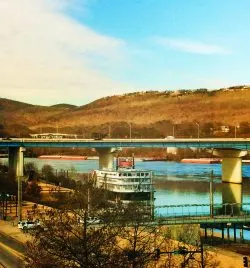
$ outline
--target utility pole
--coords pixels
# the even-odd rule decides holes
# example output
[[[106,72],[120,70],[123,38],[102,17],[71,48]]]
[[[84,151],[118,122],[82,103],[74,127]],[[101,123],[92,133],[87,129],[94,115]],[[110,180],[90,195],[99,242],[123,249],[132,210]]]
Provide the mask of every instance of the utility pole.
[[[235,129],[234,133],[235,131],[234,135],[236,139],[237,137],[237,128],[241,127],[238,125],[236,126],[234,126],[234,131]]]
[[[153,180],[153,172],[151,171],[150,170],[151,174],[151,180],[150,182],[151,186],[150,184],[151,189],[150,194],[150,202],[151,204],[150,203],[151,209],[151,218],[153,222],[155,218],[154,211],[154,195]]]
[[[132,123],[128,123],[130,128],[130,141],[132,141]]]
[[[202,237],[201,240],[200,248],[201,258],[201,268],[205,268],[204,261],[204,253],[203,246]]]
[[[89,214],[90,206],[90,192],[89,187],[88,185],[87,196],[87,210]]]
[[[213,206],[214,202],[213,197],[213,180],[214,176],[213,174],[213,170],[211,171],[210,186],[210,215],[213,219],[214,214],[213,216]]]
[[[18,221],[22,221],[22,177],[20,176],[17,177],[18,185]]]
[[[200,136],[200,126],[198,122],[194,123],[197,125],[197,137],[199,140]]]
[[[111,125],[109,125],[109,132],[108,137],[111,138]]]

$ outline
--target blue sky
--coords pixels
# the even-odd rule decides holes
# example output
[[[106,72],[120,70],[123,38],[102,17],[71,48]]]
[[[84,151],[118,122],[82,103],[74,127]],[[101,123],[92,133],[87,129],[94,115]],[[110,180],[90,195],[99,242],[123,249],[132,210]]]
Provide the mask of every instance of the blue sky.
[[[0,53],[1,62],[0,67],[0,90],[2,97],[38,104],[47,105],[64,102],[78,105],[82,105],[101,97],[129,92],[145,90],[166,90],[206,88],[213,89],[241,84],[249,84],[250,40],[250,1],[246,0],[133,0],[23,0],[21,4],[18,0],[0,0],[0,42],[3,49]]]

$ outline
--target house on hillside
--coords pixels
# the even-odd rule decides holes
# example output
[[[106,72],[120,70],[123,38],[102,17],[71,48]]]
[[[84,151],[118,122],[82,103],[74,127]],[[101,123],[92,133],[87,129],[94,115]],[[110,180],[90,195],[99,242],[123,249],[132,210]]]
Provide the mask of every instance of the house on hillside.
[[[228,126],[222,125],[224,126],[220,126],[220,131],[224,133],[228,133],[230,131],[230,127]]]

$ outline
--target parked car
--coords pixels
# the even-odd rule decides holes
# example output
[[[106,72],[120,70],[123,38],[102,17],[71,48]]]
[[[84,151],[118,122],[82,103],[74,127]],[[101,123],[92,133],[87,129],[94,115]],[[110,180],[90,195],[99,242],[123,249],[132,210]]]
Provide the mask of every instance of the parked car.
[[[166,139],[164,140],[171,140],[176,138],[173,136],[168,136],[164,138]]]
[[[99,218],[95,217],[88,217],[87,220],[87,224],[97,224],[101,223],[101,220]],[[80,218],[79,222],[82,223],[84,223],[84,219],[82,218]]]
[[[21,221],[18,224],[18,228],[24,230],[32,229],[37,227],[39,226],[40,228],[40,221],[38,220],[34,221],[25,220]]]

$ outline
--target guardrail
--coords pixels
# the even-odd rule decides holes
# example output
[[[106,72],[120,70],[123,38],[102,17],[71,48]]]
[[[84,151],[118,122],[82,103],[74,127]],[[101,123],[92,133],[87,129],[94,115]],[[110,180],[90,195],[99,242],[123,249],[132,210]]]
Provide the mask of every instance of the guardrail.
[[[159,206],[155,207],[155,219],[157,222],[157,224],[173,224],[196,223],[226,223],[233,222],[231,223],[242,222],[250,222],[250,203],[225,203],[223,204],[195,204],[175,205],[171,205]]]

